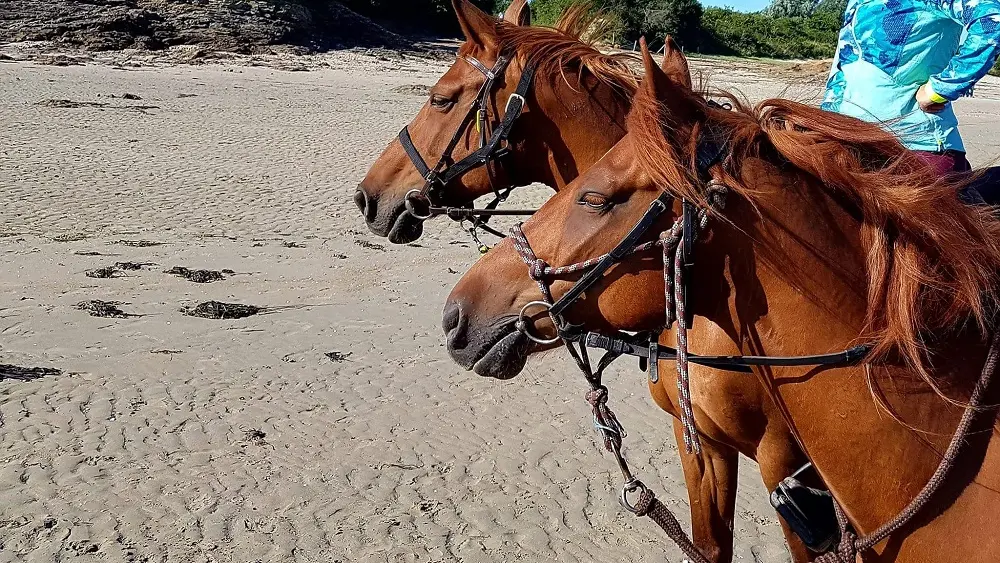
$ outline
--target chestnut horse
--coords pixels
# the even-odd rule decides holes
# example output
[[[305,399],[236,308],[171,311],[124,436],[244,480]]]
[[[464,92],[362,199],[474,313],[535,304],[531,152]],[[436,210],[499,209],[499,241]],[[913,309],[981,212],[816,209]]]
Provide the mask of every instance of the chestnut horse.
[[[646,77],[627,121],[629,132],[604,158],[550,200],[521,229],[538,259],[557,266],[592,259],[612,249],[666,192],[674,201],[648,234],[671,230],[686,200],[707,211],[707,226],[694,244],[686,312],[696,319],[686,337],[697,354],[808,355],[847,349],[861,341],[872,345],[863,365],[752,368],[842,508],[853,531],[864,537],[894,518],[919,495],[937,469],[981,374],[998,295],[1000,224],[988,209],[963,205],[957,195],[962,185],[936,174],[875,125],[783,100],[766,100],[752,110],[738,105],[735,112],[716,111],[687,87],[659,71],[644,48]],[[941,487],[911,521],[859,555],[863,561],[987,563],[999,560],[1000,449],[992,431],[997,409],[979,409],[974,433]],[[450,295],[444,321],[450,352],[459,364],[493,376],[512,377],[523,367],[527,355],[546,348],[530,342],[514,323],[522,307],[541,295],[512,241],[496,246],[465,275]],[[562,313],[563,322],[598,330],[648,330],[664,323],[664,275],[660,254],[647,252],[624,257]],[[712,412],[737,420],[761,403],[721,386],[715,373],[692,367],[691,391],[697,427],[704,440],[718,429]],[[727,157],[707,170],[713,182],[701,181],[696,166],[696,148],[707,135],[724,140]],[[539,313],[527,324],[532,334],[553,334],[553,320]],[[706,184],[728,186],[724,207],[706,193]],[[548,285],[552,299],[559,299],[573,284],[563,278]],[[662,381],[649,387],[658,403],[675,392]],[[994,385],[983,404],[996,405],[1000,397]],[[847,551],[827,560],[854,561]],[[674,333],[667,330],[660,339],[673,344]]]
[[[485,117],[486,136],[500,125],[511,96],[517,89],[529,59],[536,65],[535,79],[525,94],[524,110],[507,137],[507,154],[455,177],[445,186],[435,185],[428,196],[435,205],[463,206],[484,195],[539,181],[558,190],[599,159],[625,134],[624,123],[639,77],[631,69],[626,55],[604,55],[579,38],[595,20],[582,5],[568,10],[555,29],[530,26],[530,8],[525,0],[513,1],[501,22],[465,0],[452,0],[465,41],[459,49],[457,60],[431,89],[428,100],[407,127],[415,151],[429,167],[444,156],[445,168],[473,154],[480,146],[478,126],[466,119],[474,112],[485,81],[484,70],[492,71],[502,55],[510,60],[485,94],[488,110]],[[406,209],[406,195],[427,183],[398,138],[392,141],[371,167],[354,196],[370,230],[394,243],[410,243],[422,234],[423,221]],[[453,135],[458,144],[445,155]]]
[[[485,168],[473,169],[436,192],[435,205],[463,206],[494,190],[541,181],[559,190],[604,155],[625,134],[624,121],[639,80],[622,57],[604,55],[579,39],[593,21],[582,8],[570,9],[553,29],[528,26],[528,7],[523,0],[512,2],[501,23],[462,0],[455,2],[456,13],[467,39],[459,51],[459,59],[432,90],[429,101],[408,127],[415,146],[429,163],[438,158],[462,120],[463,109],[470,106],[484,81],[483,74],[462,58],[472,57],[490,67],[504,51],[516,54],[491,97],[493,126],[501,119],[496,111],[513,91],[529,61],[538,66],[525,110],[510,136],[510,152],[496,174]],[[729,562],[732,558],[738,451],[762,461],[772,483],[801,466],[806,460],[778,416],[760,413],[761,406],[737,423],[721,419],[723,413],[713,413],[721,420],[716,441],[707,442],[699,455],[681,455],[691,508],[694,543],[714,562]],[[422,222],[405,211],[404,195],[424,182],[398,140],[393,141],[373,165],[355,197],[373,231],[395,242],[405,242],[421,234]],[[716,375],[723,386],[745,397],[755,397],[773,409],[760,386],[748,377],[721,372]],[[668,38],[662,69],[689,88],[692,82],[687,62]],[[452,155],[455,162],[476,150],[477,140],[470,127]],[[807,561],[810,556],[797,537],[785,531],[795,562]],[[678,410],[667,398],[658,404],[676,418]]]

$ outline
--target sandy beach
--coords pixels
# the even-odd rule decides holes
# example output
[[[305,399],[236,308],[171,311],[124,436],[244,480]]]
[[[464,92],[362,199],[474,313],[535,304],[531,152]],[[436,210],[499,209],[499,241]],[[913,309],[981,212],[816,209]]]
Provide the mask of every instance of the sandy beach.
[[[221,59],[197,66],[131,52],[51,61],[12,45],[0,59],[0,452],[0,562],[152,562],[680,562],[680,555],[649,522],[635,519],[616,503],[619,475],[596,441],[578,374],[559,352],[529,362],[526,373],[506,383],[483,379],[452,364],[444,347],[439,316],[446,294],[479,253],[463,231],[447,219],[431,223],[418,243],[396,247],[370,234],[350,197],[369,165],[425,100],[424,93],[450,63],[353,53]],[[607,377],[615,409],[629,432],[625,450],[636,471],[687,525],[687,497],[668,416],[655,407],[633,362],[622,361]],[[741,470],[736,526],[737,562],[787,562],[784,541],[754,465],[747,461]],[[762,64],[695,58],[693,63],[715,86],[738,89],[754,100],[782,93],[797,99],[816,100],[822,83]],[[1000,80],[989,77],[958,107],[973,164],[983,164],[1000,154]],[[257,306],[260,312],[242,319],[197,317],[184,312],[208,300]],[[165,271],[178,267],[216,271],[218,280],[201,284]],[[117,305],[121,318],[95,317],[78,305],[96,300]],[[512,206],[538,204],[549,194],[544,187],[519,189]]]

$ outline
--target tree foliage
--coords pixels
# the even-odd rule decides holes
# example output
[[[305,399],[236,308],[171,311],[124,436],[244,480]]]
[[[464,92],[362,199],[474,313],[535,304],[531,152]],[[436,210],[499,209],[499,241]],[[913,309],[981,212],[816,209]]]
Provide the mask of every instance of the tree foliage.
[[[630,49],[639,37],[645,36],[654,50],[662,46],[663,37],[670,34],[686,51],[743,56],[781,58],[827,58],[833,55],[846,0],[773,0],[768,9],[755,13],[744,13],[726,8],[703,8],[698,0],[590,0],[590,5],[604,14],[604,19],[614,43]],[[458,32],[450,0],[342,0],[348,7],[378,20],[393,23],[400,27],[433,32]],[[553,25],[565,9],[579,0],[531,0],[533,22],[538,25]],[[473,0],[479,7],[493,14],[501,14],[511,0]]]
[[[833,56],[840,26],[840,16],[834,16],[831,12],[816,13],[809,17],[776,17],[763,13],[741,13],[726,9],[708,8],[702,17],[703,43],[700,47],[701,52],[754,57],[785,58],[829,58]]]

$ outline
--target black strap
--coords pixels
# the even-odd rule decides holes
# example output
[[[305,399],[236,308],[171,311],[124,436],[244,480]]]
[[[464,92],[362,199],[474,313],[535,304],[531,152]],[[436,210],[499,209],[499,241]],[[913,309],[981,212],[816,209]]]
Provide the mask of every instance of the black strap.
[[[399,132],[398,139],[411,161],[425,180],[424,193],[434,185],[445,186],[456,178],[475,168],[486,165],[490,160],[502,157],[506,152],[501,146],[509,137],[516,121],[523,111],[527,94],[532,85],[536,69],[534,64],[527,65],[522,74],[515,92],[508,100],[504,117],[489,139],[477,150],[450,166],[445,167],[452,153],[465,134],[467,127],[480,116],[496,78],[501,75],[510,61],[501,56],[492,70],[485,69],[483,65],[474,59],[465,59],[487,77],[478,93],[475,100],[433,169],[429,167],[415,146],[406,126]]]
[[[697,234],[699,215],[697,205],[685,199],[682,203],[682,227],[683,231],[682,244],[682,259],[685,278],[690,282],[684,286],[684,301],[685,321],[689,328],[693,326],[694,320],[693,308],[690,303],[689,292],[691,285],[692,271],[694,264],[694,251]],[[709,169],[721,160],[726,147],[725,143],[716,141],[715,133],[709,129],[702,137],[696,149],[696,163],[699,179],[707,183],[710,179]],[[706,128],[712,127],[706,123]]]
[[[598,281],[610,267],[622,260],[648,230],[653,227],[660,216],[669,208],[668,204],[674,198],[666,192],[657,198],[624,239],[617,244],[611,252],[586,273],[561,297],[550,308],[549,313],[554,317],[559,317],[562,311],[577,299],[585,291]],[[703,176],[707,175],[707,170],[720,159],[723,151],[723,145],[703,136],[697,148],[697,157],[698,173]],[[697,221],[697,210],[695,206],[685,202],[684,212],[685,244],[685,257],[691,256],[694,242],[693,229],[689,230],[688,221]],[[684,261],[689,262],[689,257]]]
[[[498,151],[500,145],[508,140],[514,125],[524,109],[527,95],[533,81],[536,68],[534,65],[528,65],[524,70],[516,90],[508,99],[504,117],[485,145],[449,167],[442,176],[442,184],[446,185],[456,178],[475,168],[485,165],[492,159],[502,156]]]
[[[863,360],[870,352],[873,346],[869,344],[861,344],[840,352],[816,355],[802,356],[706,356],[688,354],[688,362],[733,372],[752,373],[751,366],[789,367],[802,366],[845,366],[854,365]],[[588,331],[582,338],[587,346],[605,350],[621,355],[626,355],[648,359],[651,347],[647,344],[626,338],[616,338]],[[677,350],[671,347],[658,345],[658,360],[672,361],[677,359]]]
[[[693,308],[691,304],[689,293],[691,286],[692,272],[694,264],[694,251],[697,234],[699,215],[697,206],[686,199],[682,203],[682,267],[684,271],[684,279],[689,281],[683,287],[684,312],[686,325],[689,329],[694,322]]]
[[[415,147],[408,131],[408,127],[403,127],[398,134],[398,139],[404,150],[419,173],[426,181],[430,181],[430,174],[431,170]]]
[[[672,196],[663,192],[650,206],[643,216],[620,242],[592,268],[587,271],[573,286],[550,307],[549,312],[551,316],[558,317],[564,309],[574,302],[580,295],[600,279],[608,269],[622,260],[638,242],[656,223],[659,218],[669,207],[668,203],[672,200]]]
[[[716,141],[714,132],[710,131],[706,134],[703,134],[696,151],[696,165],[702,180],[706,180],[708,171],[711,167],[720,161],[727,145],[723,142]],[[706,127],[711,127],[707,124]]]

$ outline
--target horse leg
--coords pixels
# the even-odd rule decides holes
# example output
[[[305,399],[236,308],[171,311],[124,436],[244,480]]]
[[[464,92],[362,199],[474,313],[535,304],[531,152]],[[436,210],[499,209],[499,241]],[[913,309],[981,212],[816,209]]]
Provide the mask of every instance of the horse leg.
[[[701,442],[701,454],[689,454],[684,452],[683,427],[676,417],[673,421],[674,431],[678,444],[689,497],[692,525],[692,540],[711,563],[731,563],[733,555],[733,525],[735,510],[737,482],[738,452],[703,436]]]
[[[764,483],[768,491],[773,491],[781,480],[791,475],[808,461],[796,447],[791,445],[795,443],[790,435],[783,433],[779,436],[773,436],[769,433],[764,436],[757,449],[757,460]],[[784,520],[779,517],[778,519],[783,531],[792,559],[795,563],[804,563],[812,560],[816,555],[810,551],[800,539],[787,525]]]

